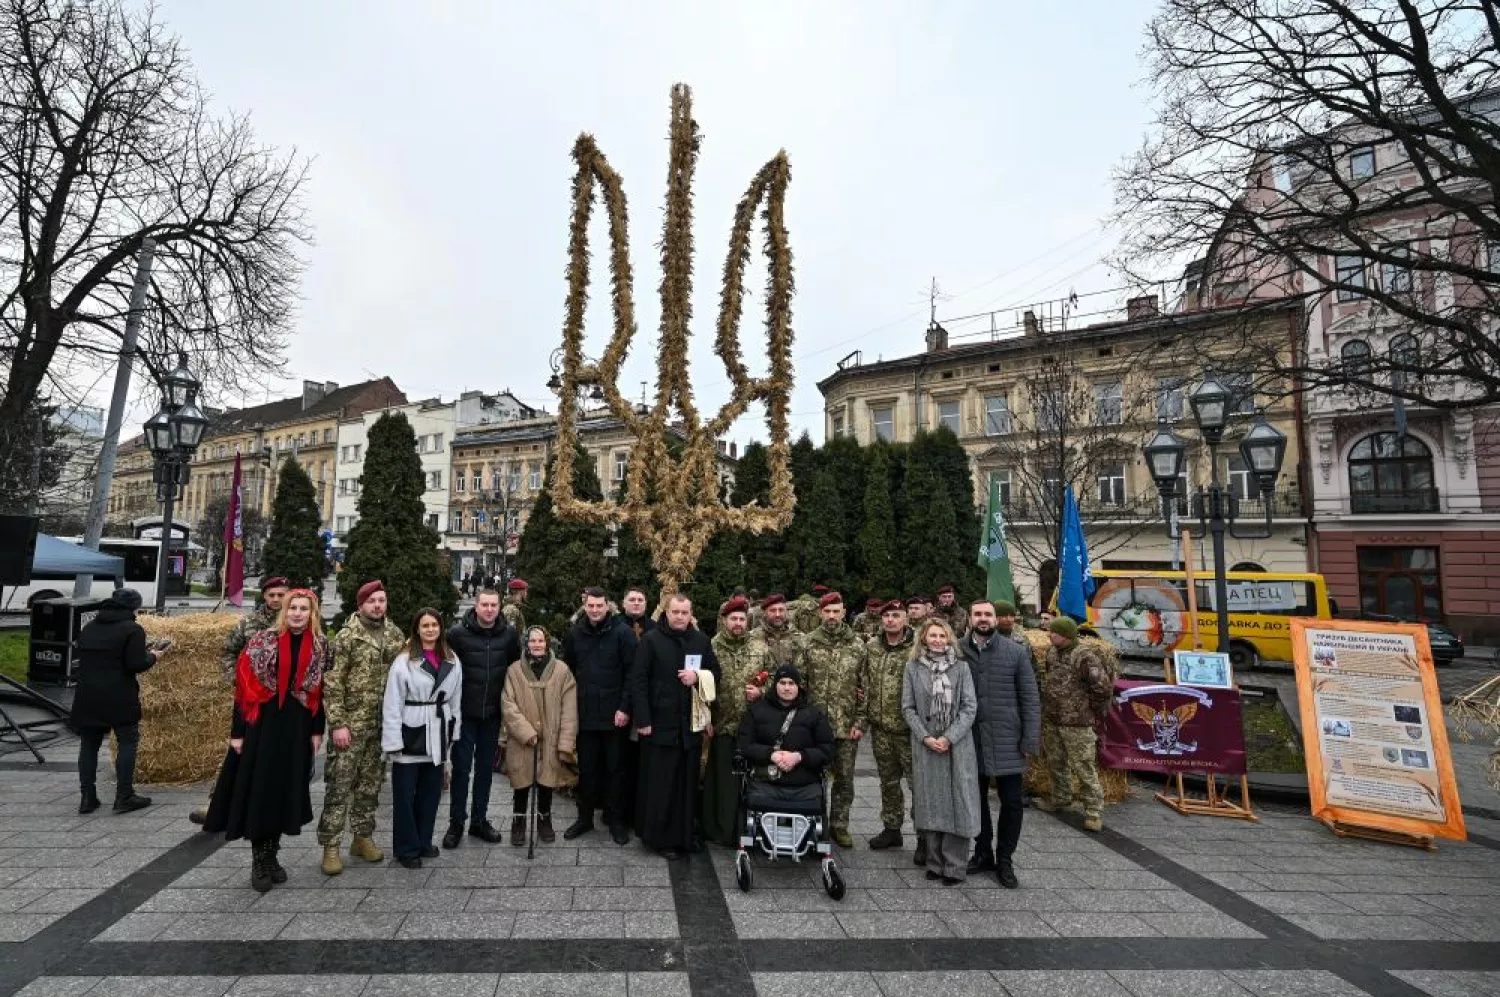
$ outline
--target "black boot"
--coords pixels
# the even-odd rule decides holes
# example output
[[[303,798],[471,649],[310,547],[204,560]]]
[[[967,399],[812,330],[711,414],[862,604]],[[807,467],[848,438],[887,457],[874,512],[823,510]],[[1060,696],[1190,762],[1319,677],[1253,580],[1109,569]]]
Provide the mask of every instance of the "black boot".
[[[977,850],[968,862],[966,871],[968,875],[974,875],[994,870],[996,866],[994,857],[990,852]]]
[[[453,850],[460,846],[465,827],[464,822],[460,821],[451,821],[441,843],[444,849]]]
[[[118,796],[112,808],[114,814],[124,814],[140,810],[151,806],[152,802],[151,798],[138,795],[133,791],[122,797]]]
[[[919,834],[915,848],[913,860],[914,864],[919,867],[925,867],[927,863],[928,851],[926,839]]]
[[[280,837],[272,839],[268,844],[266,857],[268,873],[273,884],[284,884],[287,880],[287,873],[285,869],[279,862]]]
[[[101,803],[94,789],[82,790],[81,801],[78,810],[78,814],[89,814],[94,812],[99,809]]]
[[[251,884],[253,889],[260,893],[269,892],[273,884],[268,855],[268,843],[252,843],[252,853]]]
[[[868,847],[872,850],[881,850],[889,848],[901,848],[904,843],[903,836],[900,829],[884,828],[879,834],[868,840]]]
[[[580,808],[577,819],[563,832],[564,839],[571,841],[590,831],[594,830],[593,811]]]
[[[472,823],[468,833],[472,836],[491,844],[497,843],[503,840],[503,835],[487,819]]]
[[[1014,872],[1012,859],[1008,858],[1001,858],[998,864],[997,877],[1001,886],[1008,889],[1015,889],[1019,887],[1019,882]]]

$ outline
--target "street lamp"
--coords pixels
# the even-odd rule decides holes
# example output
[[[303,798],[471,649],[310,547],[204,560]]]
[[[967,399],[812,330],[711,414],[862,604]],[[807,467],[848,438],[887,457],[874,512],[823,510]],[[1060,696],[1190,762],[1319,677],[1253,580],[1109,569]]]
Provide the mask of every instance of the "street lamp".
[[[155,608],[158,613],[165,613],[167,576],[173,523],[174,506],[189,479],[190,463],[208,425],[208,420],[195,402],[202,383],[187,369],[185,355],[179,354],[178,366],[160,380],[162,407],[144,423],[143,428],[147,444],[154,458],[153,476],[158,500],[163,506],[160,548],[157,567]]]
[[[564,354],[562,347],[553,351],[549,358],[549,365],[552,373],[545,385],[549,390],[559,395],[561,404],[562,400],[563,382],[560,375]],[[589,389],[584,383],[577,383],[575,387],[574,403],[580,413],[583,411],[583,398],[587,387],[587,398],[590,402],[599,403],[604,401],[605,397],[599,384],[595,382]],[[582,357],[584,365],[591,369],[597,367],[597,362],[587,357]]]
[[[1285,456],[1287,437],[1268,423],[1261,413],[1239,446],[1241,457],[1255,475],[1265,513],[1264,524],[1252,529],[1238,529],[1239,498],[1224,488],[1218,475],[1217,450],[1227,424],[1231,395],[1216,378],[1209,376],[1189,398],[1202,438],[1209,448],[1210,478],[1207,487],[1200,485],[1191,496],[1191,515],[1199,520],[1200,528],[1212,536],[1218,651],[1232,654],[1229,637],[1225,542],[1226,533],[1240,539],[1262,539],[1272,536],[1273,490]],[[1163,421],[1154,437],[1143,447],[1150,470],[1163,501],[1164,516],[1171,534],[1171,506],[1175,499],[1186,450],[1184,442],[1174,435]]]

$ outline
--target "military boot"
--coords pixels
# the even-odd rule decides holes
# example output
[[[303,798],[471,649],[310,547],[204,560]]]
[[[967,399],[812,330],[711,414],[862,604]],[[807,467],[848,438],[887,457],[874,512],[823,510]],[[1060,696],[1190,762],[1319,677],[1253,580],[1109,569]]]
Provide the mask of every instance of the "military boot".
[[[330,877],[338,875],[342,872],[344,867],[340,855],[340,847],[339,842],[335,841],[325,844],[321,866],[321,870],[323,874]]]
[[[1054,813],[1065,809],[1070,805],[1070,801],[1057,801],[1049,797],[1037,797],[1033,803],[1033,807],[1041,812],[1050,813]]]
[[[1097,832],[1103,829],[1102,816],[1098,814],[1087,814],[1083,822],[1082,826],[1085,831]]]
[[[900,829],[884,828],[879,834],[868,840],[868,847],[872,850],[881,850],[891,848],[901,848],[905,843]]]
[[[260,893],[267,893],[272,887],[273,881],[268,860],[268,843],[252,843],[251,885],[253,889]]]
[[[288,880],[286,869],[279,863],[280,840],[278,836],[266,844],[266,863],[267,871],[273,884],[283,884]]]
[[[921,867],[925,867],[927,863],[928,851],[926,839],[919,835],[915,848],[913,860],[915,866]]]
[[[839,847],[848,849],[853,848],[853,840],[847,828],[833,829],[831,836],[832,839]]]
[[[545,843],[553,843],[556,839],[556,835],[551,820],[550,813],[545,814],[538,814],[537,821],[537,833],[539,840]]]
[[[150,807],[152,802],[151,798],[142,796],[132,791],[126,795],[117,797],[112,809],[113,814],[125,814]]]
[[[98,810],[101,805],[100,800],[95,790],[83,790],[81,797],[81,801],[77,812],[82,815],[92,813]]]
[[[385,857],[382,851],[378,848],[370,837],[355,836],[351,844],[350,855],[371,863],[382,862]]]
[[[463,821],[451,821],[442,839],[441,844],[444,849],[452,850],[458,848],[462,841],[465,825]]]
[[[517,815],[512,818],[510,837],[511,844],[518,847],[526,845],[526,817],[523,815]]]

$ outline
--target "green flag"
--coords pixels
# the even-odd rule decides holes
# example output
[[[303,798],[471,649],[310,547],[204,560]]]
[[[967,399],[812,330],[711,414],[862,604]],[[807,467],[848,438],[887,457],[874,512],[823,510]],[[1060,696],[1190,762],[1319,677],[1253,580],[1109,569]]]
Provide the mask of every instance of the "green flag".
[[[991,477],[984,529],[977,561],[979,567],[987,572],[986,599],[993,601],[1001,600],[1014,603],[1015,595],[1008,557],[1003,511],[1000,496],[999,482]]]

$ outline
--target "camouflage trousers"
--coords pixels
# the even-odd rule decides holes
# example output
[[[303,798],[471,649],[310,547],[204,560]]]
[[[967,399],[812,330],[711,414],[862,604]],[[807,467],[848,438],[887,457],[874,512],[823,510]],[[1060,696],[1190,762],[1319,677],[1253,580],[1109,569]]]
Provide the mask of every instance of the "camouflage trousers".
[[[372,731],[354,733],[349,748],[339,750],[328,741],[328,755],[325,770],[325,799],[317,834],[320,845],[339,844],[346,823],[354,837],[372,837],[375,826],[375,815],[380,789],[384,781],[386,764],[382,750],[380,726],[376,725]]]
[[[877,728],[874,732],[873,752],[878,771],[881,800],[881,820],[884,828],[901,831],[905,816],[905,802],[902,786],[903,778],[910,787],[912,779],[912,758],[910,734],[906,728],[896,729]]]
[[[1051,783],[1051,802],[1060,807],[1068,805],[1074,797],[1074,780],[1077,779],[1077,796],[1086,816],[1101,816],[1104,802],[1097,761],[1097,737],[1093,727],[1045,725],[1043,731],[1043,750],[1047,760]]]
[[[831,769],[832,783],[830,807],[830,825],[832,831],[847,831],[854,797],[854,774],[858,742],[850,739],[836,739],[835,752]]]

